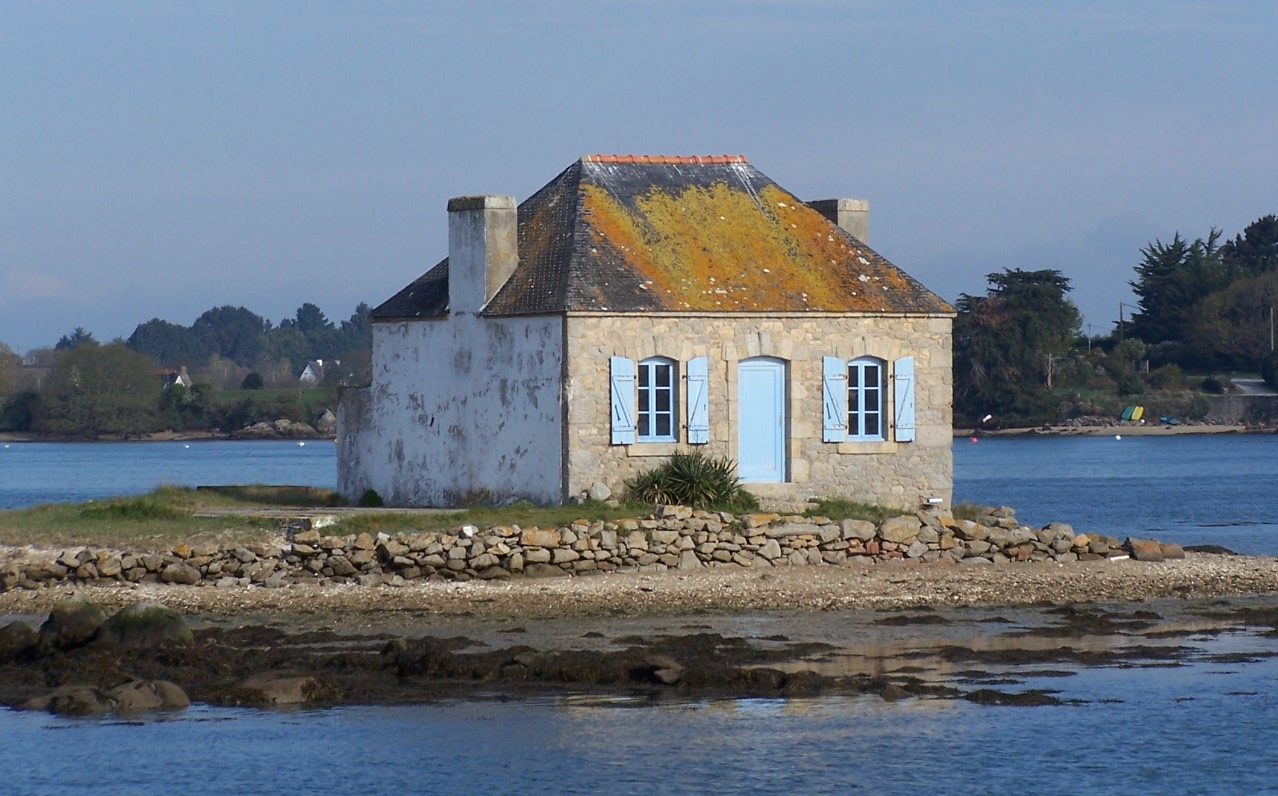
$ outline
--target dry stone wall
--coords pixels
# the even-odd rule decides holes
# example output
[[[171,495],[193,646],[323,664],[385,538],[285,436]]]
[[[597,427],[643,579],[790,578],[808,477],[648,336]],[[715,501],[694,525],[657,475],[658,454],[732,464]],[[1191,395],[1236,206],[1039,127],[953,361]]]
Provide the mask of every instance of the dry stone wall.
[[[66,582],[146,582],[188,585],[280,587],[297,581],[399,586],[417,580],[459,581],[530,576],[590,575],[609,572],[683,570],[711,567],[766,568],[785,566],[863,566],[893,560],[969,565],[1021,562],[1065,563],[1128,556],[1145,561],[1184,557],[1178,545],[1135,539],[1120,540],[1099,534],[1075,534],[1069,525],[1055,522],[1038,529],[1019,524],[1010,508],[994,509],[978,520],[958,519],[944,510],[890,517],[879,523],[778,514],[735,515],[670,506],[647,518],[610,522],[581,520],[559,528],[500,526],[483,529],[464,524],[444,533],[326,535],[305,519],[283,522],[290,541],[283,544],[220,545],[213,543],[177,546],[167,551],[145,554],[90,548],[62,551],[59,555],[12,560],[0,566],[0,590],[40,588]]]

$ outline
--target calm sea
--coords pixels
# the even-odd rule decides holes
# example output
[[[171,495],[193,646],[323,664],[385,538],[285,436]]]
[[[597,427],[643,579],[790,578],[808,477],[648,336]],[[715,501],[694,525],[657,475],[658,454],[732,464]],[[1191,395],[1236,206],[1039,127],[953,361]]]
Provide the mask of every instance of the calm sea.
[[[462,701],[421,706],[281,712],[196,707],[177,714],[130,720],[64,720],[41,714],[0,713],[0,794],[125,794],[164,791],[222,794],[301,792],[344,794],[470,793],[754,794],[758,793],[975,794],[1278,794],[1278,638],[1230,634],[1192,638],[1201,655],[1177,668],[1082,668],[1069,677],[1028,678],[1015,688],[1050,688],[1081,704],[1032,708],[911,700],[890,705],[876,698],[638,704],[567,698],[531,701]],[[955,442],[956,500],[1013,505],[1025,522],[1068,521],[1079,530],[1148,535],[1190,543],[1218,543],[1247,553],[1278,554],[1273,502],[1278,476],[1278,436],[987,439]],[[0,449],[0,507],[144,491],[158,484],[263,483],[334,485],[335,454],[331,443],[213,443],[16,444]],[[1211,656],[1239,651],[1254,656],[1221,663]]]

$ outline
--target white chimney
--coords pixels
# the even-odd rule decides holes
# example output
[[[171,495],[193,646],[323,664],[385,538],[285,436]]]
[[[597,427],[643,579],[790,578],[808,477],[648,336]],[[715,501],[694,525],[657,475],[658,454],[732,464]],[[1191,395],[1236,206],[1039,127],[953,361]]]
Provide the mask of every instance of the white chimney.
[[[517,206],[514,197],[491,195],[457,197],[449,200],[447,207],[449,214],[449,313],[479,313],[510,277],[518,262],[517,231]]]

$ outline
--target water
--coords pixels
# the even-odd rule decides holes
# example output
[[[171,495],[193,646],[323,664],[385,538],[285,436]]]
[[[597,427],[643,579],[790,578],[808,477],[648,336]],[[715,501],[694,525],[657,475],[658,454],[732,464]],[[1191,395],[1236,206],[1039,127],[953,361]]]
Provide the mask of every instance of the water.
[[[954,501],[1013,506],[1022,521],[1032,525],[1055,521],[1069,522],[1078,531],[1095,530],[1118,537],[1141,536],[1188,544],[1217,544],[1248,555],[1278,555],[1278,492],[1278,435],[1185,435],[1168,437],[1133,436],[1116,439],[1112,436],[983,438],[977,443],[957,439],[954,445],[955,480]]]
[[[148,492],[161,485],[287,484],[333,488],[336,484],[336,446],[328,440],[313,440],[301,445],[293,441],[105,442],[79,443],[0,443],[0,510],[51,502],[75,502]]]
[[[643,704],[568,697],[530,701],[461,701],[415,706],[281,712],[203,707],[135,720],[84,719],[0,711],[0,794],[127,794],[162,789],[217,794],[307,792],[368,795],[439,792],[674,794],[702,793],[893,794],[1249,794],[1278,793],[1274,716],[1278,714],[1278,637],[1231,633],[1193,638],[1201,653],[1177,668],[1116,667],[1073,669],[1072,677],[1030,677],[1014,688],[1057,689],[1076,704],[1056,707],[994,707],[939,700],[909,700],[889,705],[876,697]],[[1185,437],[1090,437],[962,440],[955,443],[955,500],[1013,505],[1025,522],[1069,521],[1079,529],[1224,545],[1249,553],[1278,554],[1278,533],[1269,496],[1278,480],[1278,436]],[[336,479],[334,445],[239,443],[14,444],[0,451],[0,507],[139,492],[161,483],[291,483],[331,487]],[[1242,650],[1257,654],[1252,661],[1221,664],[1208,656]]]
[[[1240,666],[1199,662],[1175,669],[1094,669],[1032,685],[1063,689],[1065,697],[1089,700],[1082,704],[1039,708],[978,706],[960,702],[914,700],[892,704],[873,697],[781,701],[749,700],[630,707],[568,700],[456,702],[418,706],[279,712],[197,707],[172,717],[147,717],[135,721],[59,719],[42,714],[0,713],[0,763],[10,795],[144,793],[143,783],[167,783],[174,791],[225,794],[286,792],[343,794],[472,793],[785,794],[1258,794],[1278,792],[1272,778],[1278,764],[1273,727],[1278,662],[1271,658]]]

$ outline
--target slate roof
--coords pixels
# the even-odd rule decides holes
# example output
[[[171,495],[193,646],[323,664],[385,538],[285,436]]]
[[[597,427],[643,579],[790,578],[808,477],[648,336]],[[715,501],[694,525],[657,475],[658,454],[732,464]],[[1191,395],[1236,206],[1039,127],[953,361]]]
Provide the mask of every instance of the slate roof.
[[[519,265],[484,311],[491,316],[562,313],[576,311],[623,312],[791,312],[952,313],[952,307],[895,266],[737,156],[688,157],[592,155],[581,158],[518,207]],[[448,310],[448,260],[444,260],[373,311],[374,320],[442,317]]]

